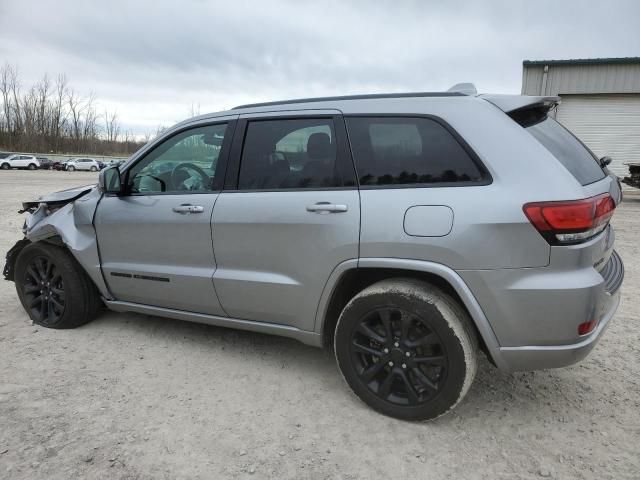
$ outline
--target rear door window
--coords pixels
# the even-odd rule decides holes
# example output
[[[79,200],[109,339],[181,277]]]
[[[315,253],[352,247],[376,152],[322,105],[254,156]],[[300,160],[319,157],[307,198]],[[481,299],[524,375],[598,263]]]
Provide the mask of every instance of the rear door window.
[[[555,120],[550,117],[545,117],[544,120],[524,128],[532,135],[551,153],[560,161],[563,165],[583,186],[600,180],[604,178],[605,174],[600,166],[596,157],[572,133]]]
[[[397,117],[352,117],[346,119],[353,154],[361,186],[388,186],[395,185],[476,183],[485,179],[481,168],[453,135],[437,121],[427,118]]]
[[[300,118],[292,119],[255,120],[248,122],[241,159],[238,188],[244,190],[310,189],[343,187],[354,185],[343,173],[344,159],[339,153],[333,118]]]

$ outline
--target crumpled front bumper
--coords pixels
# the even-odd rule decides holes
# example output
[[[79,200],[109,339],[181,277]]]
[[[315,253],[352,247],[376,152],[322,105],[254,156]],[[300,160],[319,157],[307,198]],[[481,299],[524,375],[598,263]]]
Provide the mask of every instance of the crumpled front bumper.
[[[6,254],[5,259],[5,265],[3,271],[3,275],[6,280],[11,281],[15,281],[15,262],[17,257],[24,247],[30,243],[29,239],[23,238],[16,243]]]

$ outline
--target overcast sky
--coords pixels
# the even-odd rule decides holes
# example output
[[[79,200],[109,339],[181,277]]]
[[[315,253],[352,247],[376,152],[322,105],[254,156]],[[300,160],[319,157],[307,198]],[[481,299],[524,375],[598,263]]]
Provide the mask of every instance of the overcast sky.
[[[66,0],[0,0],[0,61],[17,65],[24,85],[33,83],[45,73],[53,76],[64,72],[75,89],[84,93],[94,92],[102,108],[117,109],[122,124],[139,135],[160,125],[168,126],[189,116],[192,104],[200,106],[201,113],[226,109],[241,103],[333,94],[445,90],[455,83],[472,81],[480,92],[520,93],[523,59],[548,59],[640,56],[640,1],[458,1],[268,1],[108,0],[104,1]]]

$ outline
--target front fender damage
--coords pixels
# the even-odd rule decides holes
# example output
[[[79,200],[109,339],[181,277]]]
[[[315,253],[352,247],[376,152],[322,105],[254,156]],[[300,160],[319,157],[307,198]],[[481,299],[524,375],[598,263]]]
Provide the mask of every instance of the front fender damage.
[[[64,244],[95,284],[103,297],[111,298],[101,271],[97,241],[93,221],[94,214],[102,194],[96,187],[82,192],[81,196],[70,196],[65,204],[58,199],[49,203],[44,196],[36,206],[34,202],[24,203],[25,211],[29,212],[23,228],[25,239],[30,242],[49,241],[60,242]]]

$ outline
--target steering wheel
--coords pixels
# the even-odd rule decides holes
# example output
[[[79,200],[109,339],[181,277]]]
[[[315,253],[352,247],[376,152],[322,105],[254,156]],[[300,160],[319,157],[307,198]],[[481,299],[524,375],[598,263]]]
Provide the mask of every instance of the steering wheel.
[[[200,176],[202,181],[202,185],[206,188],[209,188],[211,180],[208,174],[200,167],[192,163],[188,162],[182,162],[177,165],[172,169],[170,177],[171,183],[174,189],[182,190],[188,188],[178,188],[178,184],[184,187],[184,179],[181,180],[178,176],[178,171],[185,171],[190,169],[196,172]]]

